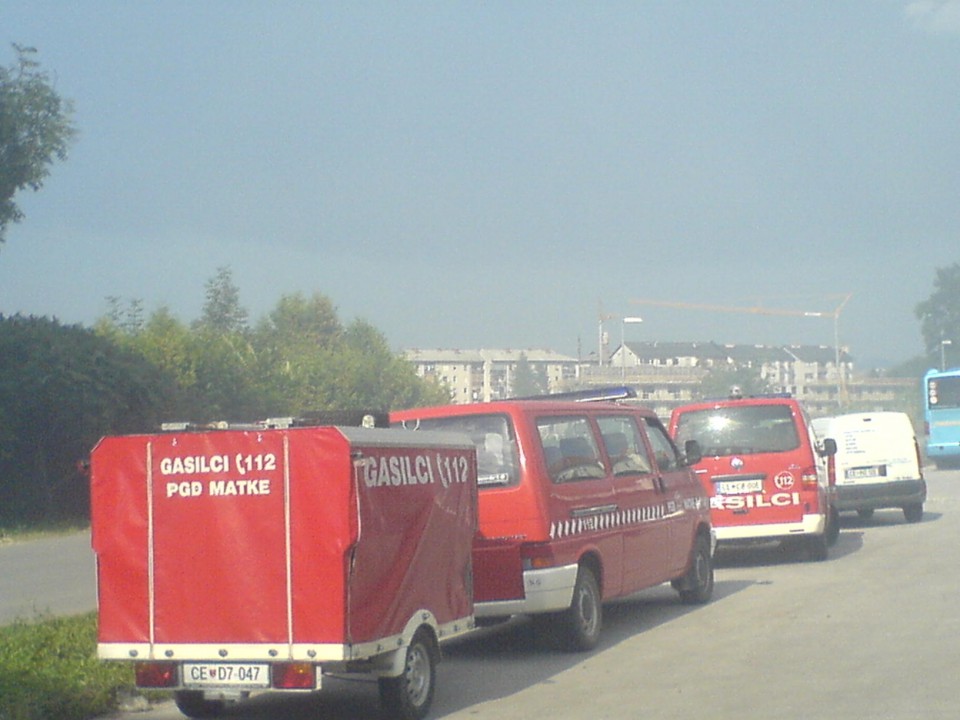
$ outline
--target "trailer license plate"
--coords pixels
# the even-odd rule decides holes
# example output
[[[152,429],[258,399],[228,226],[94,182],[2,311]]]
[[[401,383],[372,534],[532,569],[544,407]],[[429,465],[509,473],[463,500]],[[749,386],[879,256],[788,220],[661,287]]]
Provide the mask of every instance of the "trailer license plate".
[[[266,688],[270,686],[269,664],[215,663],[184,663],[182,683],[184,687],[193,688],[216,687],[258,688]]]
[[[762,479],[753,479],[749,480],[725,481],[716,484],[716,493],[722,495],[730,495],[762,492],[763,488],[763,483]]]

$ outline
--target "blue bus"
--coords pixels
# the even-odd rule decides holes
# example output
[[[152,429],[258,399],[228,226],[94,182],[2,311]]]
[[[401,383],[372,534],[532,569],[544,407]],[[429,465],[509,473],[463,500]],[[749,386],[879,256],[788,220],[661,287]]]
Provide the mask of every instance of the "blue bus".
[[[926,450],[928,459],[934,462],[938,468],[960,468],[960,367],[942,371],[931,368],[924,376],[924,415],[927,438]]]

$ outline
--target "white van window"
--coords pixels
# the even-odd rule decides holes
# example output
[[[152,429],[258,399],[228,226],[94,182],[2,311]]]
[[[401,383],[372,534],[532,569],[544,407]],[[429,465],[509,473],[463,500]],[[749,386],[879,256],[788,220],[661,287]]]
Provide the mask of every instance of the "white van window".
[[[558,483],[580,480],[602,478],[606,475],[590,424],[586,417],[547,417],[537,419],[537,426],[545,459],[551,479]]]
[[[676,435],[677,444],[683,447],[688,440],[697,440],[704,456],[746,455],[750,454],[791,451],[798,448],[801,444],[789,405],[757,405],[727,406],[711,409],[684,412],[679,416]]]
[[[482,489],[486,487],[501,487],[519,484],[520,475],[515,434],[511,420],[507,415],[491,414],[487,415],[454,416],[443,418],[427,418],[400,423],[407,429],[427,430],[464,433],[473,440],[477,450],[478,470],[478,486]]]
[[[612,473],[617,476],[650,473],[652,468],[646,447],[643,442],[639,429],[634,418],[626,416],[602,416],[597,419],[603,442],[612,466]]]

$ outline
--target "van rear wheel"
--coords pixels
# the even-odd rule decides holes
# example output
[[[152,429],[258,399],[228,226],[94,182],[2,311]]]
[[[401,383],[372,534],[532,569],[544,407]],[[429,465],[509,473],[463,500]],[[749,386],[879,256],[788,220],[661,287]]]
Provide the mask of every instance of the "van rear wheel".
[[[908,523],[915,523],[920,521],[923,516],[923,505],[919,503],[910,505],[904,507],[903,511],[905,518]]]
[[[704,604],[709,601],[712,595],[714,584],[714,576],[713,563],[710,553],[710,540],[703,535],[699,535],[692,552],[690,568],[684,576],[673,583],[674,588],[678,590],[682,604]]]
[[[589,567],[581,566],[578,571],[571,606],[557,617],[560,633],[564,649],[571,651],[587,651],[595,648],[598,643],[602,624],[602,608],[599,584],[594,573]]]

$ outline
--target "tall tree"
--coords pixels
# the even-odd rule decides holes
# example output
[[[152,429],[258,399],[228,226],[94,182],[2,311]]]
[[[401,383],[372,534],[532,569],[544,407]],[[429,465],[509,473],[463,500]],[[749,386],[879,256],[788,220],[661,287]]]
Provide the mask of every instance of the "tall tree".
[[[942,349],[944,341],[950,341],[950,349],[960,353],[960,263],[956,262],[948,267],[937,268],[934,283],[934,291],[929,298],[919,303],[915,309],[915,314],[921,322],[921,330],[928,354],[938,353]]]
[[[239,299],[239,290],[233,281],[232,272],[229,267],[224,266],[217,269],[217,274],[206,283],[206,299],[201,317],[197,324],[200,328],[220,334],[245,331],[247,327],[248,313],[241,305]]]
[[[13,44],[18,59],[10,67],[0,67],[0,245],[5,241],[5,232],[9,224],[22,220],[23,214],[14,200],[15,193],[26,188],[40,190],[55,160],[66,160],[68,146],[76,134],[72,121],[72,103],[60,97],[53,87],[47,74],[40,69],[35,57],[36,49]]]

